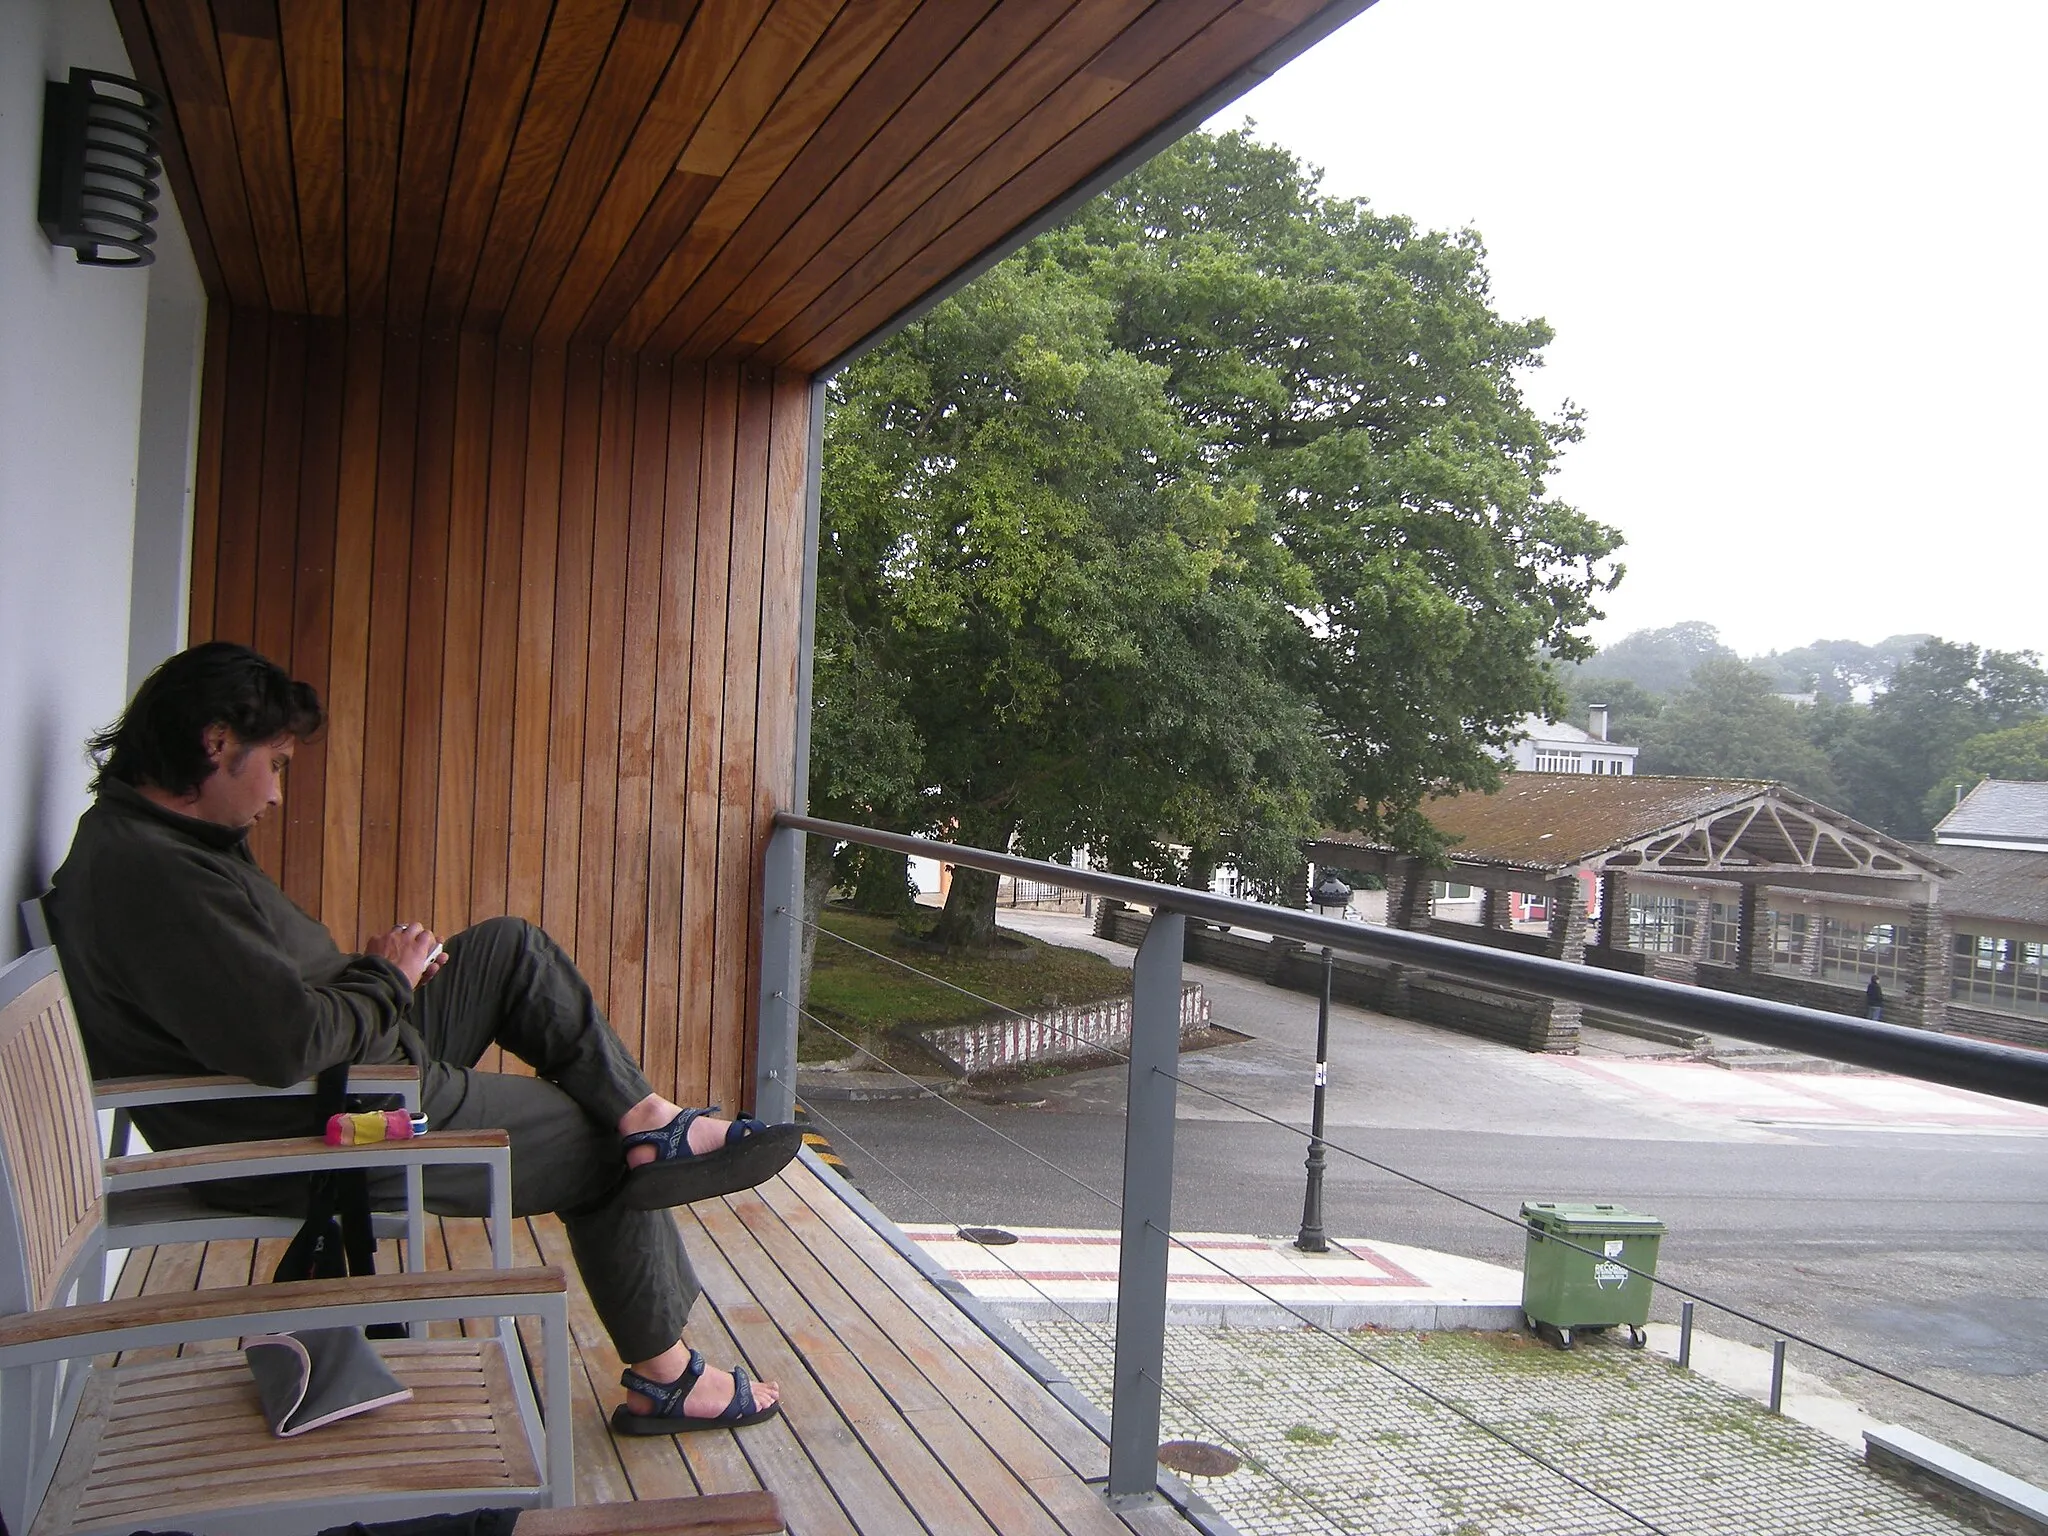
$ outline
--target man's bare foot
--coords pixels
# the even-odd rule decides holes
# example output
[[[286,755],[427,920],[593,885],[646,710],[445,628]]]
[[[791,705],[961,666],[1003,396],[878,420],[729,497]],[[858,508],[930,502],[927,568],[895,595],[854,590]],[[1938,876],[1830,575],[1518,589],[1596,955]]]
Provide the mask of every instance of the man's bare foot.
[[[618,1129],[621,1135],[661,1129],[683,1112],[681,1107],[657,1095],[651,1095],[627,1111],[619,1120]],[[687,1145],[692,1155],[701,1155],[715,1150],[725,1144],[726,1132],[732,1121],[701,1114],[688,1128]],[[653,1161],[657,1154],[655,1148],[643,1145],[627,1149],[628,1167],[637,1167]],[[679,1367],[667,1377],[655,1376],[657,1380],[673,1379],[683,1367]],[[682,1358],[686,1367],[688,1357],[686,1352]]]
[[[684,1399],[685,1417],[715,1419],[732,1402],[735,1380],[729,1370],[712,1366],[707,1362],[702,1374]],[[678,1380],[689,1367],[690,1346],[679,1343],[653,1360],[635,1365],[632,1369],[654,1381],[666,1383]],[[773,1382],[755,1381],[751,1384],[756,1409],[764,1409],[779,1401],[779,1387]],[[629,1390],[626,1407],[635,1414],[647,1415],[656,1412],[655,1404],[643,1394]]]

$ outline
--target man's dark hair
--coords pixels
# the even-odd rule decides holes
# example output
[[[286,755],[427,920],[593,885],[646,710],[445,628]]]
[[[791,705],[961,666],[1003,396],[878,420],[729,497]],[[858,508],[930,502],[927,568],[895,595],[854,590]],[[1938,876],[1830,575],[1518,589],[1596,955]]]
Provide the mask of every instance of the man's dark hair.
[[[97,793],[110,779],[133,785],[149,784],[173,794],[188,794],[208,778],[215,769],[205,750],[204,734],[209,725],[223,725],[242,743],[264,742],[287,732],[304,741],[318,730],[325,719],[316,690],[248,647],[216,640],[195,646],[166,660],[145,680],[118,721],[89,739],[86,747],[97,768],[91,787]]]

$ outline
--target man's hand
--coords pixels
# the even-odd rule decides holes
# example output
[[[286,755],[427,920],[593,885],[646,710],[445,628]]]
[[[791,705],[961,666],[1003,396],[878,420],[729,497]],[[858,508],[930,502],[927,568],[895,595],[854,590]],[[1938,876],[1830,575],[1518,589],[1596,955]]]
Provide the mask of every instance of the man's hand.
[[[438,972],[445,963],[445,952],[434,933],[421,924],[404,923],[386,933],[372,936],[365,944],[366,952],[389,961],[401,971],[415,989]]]

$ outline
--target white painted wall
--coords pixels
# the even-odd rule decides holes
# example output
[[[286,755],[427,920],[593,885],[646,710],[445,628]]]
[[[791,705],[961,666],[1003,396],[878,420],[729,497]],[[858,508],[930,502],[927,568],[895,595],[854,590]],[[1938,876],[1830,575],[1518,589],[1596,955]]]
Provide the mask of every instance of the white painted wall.
[[[162,658],[183,641],[192,431],[204,300],[187,242],[166,193],[155,264],[139,272],[91,268],[47,243],[36,221],[43,83],[78,66],[127,74],[128,60],[106,0],[0,0],[0,904],[0,959],[13,958],[23,946],[14,903],[44,887],[89,799],[83,738],[118,714],[128,697],[132,665]]]

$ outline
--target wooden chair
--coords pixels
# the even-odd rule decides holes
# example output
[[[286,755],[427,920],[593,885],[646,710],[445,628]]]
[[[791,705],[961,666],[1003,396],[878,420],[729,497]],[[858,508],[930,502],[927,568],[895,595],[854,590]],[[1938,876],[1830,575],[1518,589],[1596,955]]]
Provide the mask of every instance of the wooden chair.
[[[138,1185],[304,1169],[344,1154],[316,1139],[230,1145],[103,1161],[88,1072],[54,953],[44,948],[0,970],[0,1521],[23,1536],[130,1532],[142,1523],[227,1535],[313,1531],[342,1520],[396,1518],[479,1504],[545,1506],[573,1499],[565,1277],[558,1267],[471,1271],[230,1288],[102,1301],[106,1167]],[[155,1364],[107,1367],[91,1361],[112,1352],[298,1328],[491,1317],[498,1326],[478,1338],[397,1340],[380,1348],[416,1399],[287,1440],[272,1436],[258,1409],[252,1380],[237,1352],[192,1356]],[[509,1159],[501,1132],[445,1133],[348,1151],[393,1164],[492,1160],[494,1251],[509,1256]],[[543,1320],[547,1399],[544,1425],[510,1318],[533,1315]]]
[[[207,1204],[184,1183],[148,1185],[109,1181],[104,1217],[108,1247],[114,1249],[217,1240],[290,1237],[299,1229],[297,1219],[227,1212]],[[317,1086],[309,1079],[285,1088],[272,1088],[235,1075],[137,1076],[95,1081],[95,1107],[113,1116],[106,1152],[117,1159],[128,1153],[131,1142],[131,1110],[158,1104],[282,1097],[311,1098]],[[402,1237],[401,1267],[408,1270],[424,1268],[424,1201],[420,1166],[407,1166],[405,1203],[400,1211],[373,1213],[373,1230],[378,1238]],[[349,1074],[351,1092],[395,1096],[408,1111],[420,1108],[420,1080],[416,1067],[405,1065],[354,1065]],[[55,948],[43,897],[30,897],[19,904],[22,925],[31,949]]]

